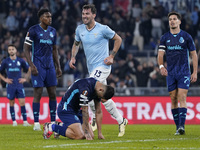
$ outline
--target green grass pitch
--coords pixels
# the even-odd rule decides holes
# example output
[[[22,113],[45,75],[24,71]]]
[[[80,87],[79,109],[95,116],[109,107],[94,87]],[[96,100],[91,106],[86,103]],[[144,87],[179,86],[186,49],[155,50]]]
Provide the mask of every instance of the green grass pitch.
[[[128,125],[126,129],[126,134],[122,137],[117,137],[118,133],[118,125],[102,125],[102,132],[106,140],[97,140],[97,132],[95,132],[95,138],[93,141],[81,140],[72,140],[65,137],[60,137],[60,139],[54,139],[53,136],[47,140],[43,139],[42,131],[33,131],[33,126],[29,127],[24,127],[21,125],[14,127],[11,125],[0,125],[0,150],[31,150],[35,149],[40,150],[62,150],[66,149],[73,150],[79,150],[83,149],[90,150],[94,149],[111,150],[142,150],[140,149],[149,150],[170,150],[174,149],[179,150],[200,150],[200,125],[186,125],[186,134],[177,136],[174,135],[175,131],[175,125]]]

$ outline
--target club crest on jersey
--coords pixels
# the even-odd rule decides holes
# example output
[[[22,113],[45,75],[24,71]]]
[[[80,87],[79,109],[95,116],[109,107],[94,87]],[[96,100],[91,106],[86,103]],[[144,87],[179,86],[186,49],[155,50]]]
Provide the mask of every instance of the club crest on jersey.
[[[20,66],[21,64],[18,60],[17,62],[17,66]]]
[[[85,96],[87,96],[88,93],[87,90],[85,90],[81,93]]]
[[[95,39],[97,37],[98,33],[94,33]]]
[[[180,43],[184,43],[184,41],[183,37],[180,37],[179,41]]]
[[[10,64],[9,62],[9,66],[12,66],[11,62]]]
[[[54,38],[53,37],[53,33],[51,32],[50,32],[50,37]]]

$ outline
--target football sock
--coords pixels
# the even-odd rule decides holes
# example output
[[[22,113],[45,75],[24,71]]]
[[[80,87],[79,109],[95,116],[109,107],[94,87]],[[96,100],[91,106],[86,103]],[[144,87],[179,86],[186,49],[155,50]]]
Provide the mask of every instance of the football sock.
[[[50,112],[51,122],[55,121],[56,119],[56,113],[57,101],[55,100],[49,100],[49,106]]]
[[[32,105],[33,109],[34,121],[35,122],[39,122],[39,115],[40,107],[40,103],[34,103],[33,101],[33,107]]]
[[[91,117],[96,118],[95,113],[96,112],[95,107],[94,100],[93,100],[89,102],[89,105],[91,110],[93,114],[93,116]]]
[[[176,109],[171,109],[174,121],[176,125],[176,129],[180,128],[179,127],[179,108],[174,108]]]
[[[53,126],[51,126],[53,131],[63,136],[65,136],[66,131],[68,127],[68,125],[67,127],[64,123],[63,126],[58,125],[54,124],[51,125]]]
[[[13,121],[15,121],[15,115],[14,106],[10,106],[10,112],[12,120]]]
[[[112,115],[111,116],[117,120],[118,124],[121,124],[123,122],[123,118],[122,115],[121,115],[116,107],[116,106],[113,100],[111,99],[110,99],[105,102],[103,104],[108,112]]]
[[[23,121],[26,121],[27,119],[26,109],[25,106],[21,106],[21,114],[23,118]]]
[[[183,126],[184,128],[186,118],[187,110],[187,108],[182,107],[184,108],[179,108],[179,116],[180,122],[180,126]]]

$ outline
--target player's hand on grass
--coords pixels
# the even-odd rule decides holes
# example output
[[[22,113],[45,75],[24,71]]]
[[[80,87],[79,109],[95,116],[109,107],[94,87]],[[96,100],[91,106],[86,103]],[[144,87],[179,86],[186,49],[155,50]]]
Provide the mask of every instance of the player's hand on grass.
[[[197,74],[196,73],[192,73],[191,76],[190,80],[192,84],[193,83],[197,81]]]
[[[56,71],[57,78],[62,76],[62,72],[60,68],[57,68]]]
[[[102,134],[101,132],[99,135],[98,133],[98,139],[105,139],[103,135]]]
[[[113,57],[109,56],[110,57],[107,57],[104,59],[104,63],[107,65],[112,65],[113,63]]]
[[[86,140],[93,140],[92,136],[88,133],[86,135],[85,133]]]
[[[160,70],[161,75],[163,76],[167,76],[168,74],[167,69],[164,67],[163,66]]]
[[[70,68],[75,69],[77,68],[74,66],[76,61],[75,57],[72,57],[69,63]]]
[[[11,84],[13,83],[13,79],[6,78],[5,81],[6,83]]]
[[[31,66],[31,71],[32,75],[37,76],[38,75],[38,71],[35,65]]]
[[[19,83],[23,83],[27,81],[26,80],[25,78],[20,78],[18,79]]]

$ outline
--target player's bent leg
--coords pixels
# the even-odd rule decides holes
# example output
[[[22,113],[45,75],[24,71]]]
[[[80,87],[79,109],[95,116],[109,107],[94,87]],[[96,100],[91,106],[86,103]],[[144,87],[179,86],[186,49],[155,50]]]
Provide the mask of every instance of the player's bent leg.
[[[85,139],[84,133],[82,129],[82,127],[80,123],[75,123],[70,125],[69,125],[65,133],[65,136],[71,139],[76,139],[77,140],[81,139]]]
[[[112,117],[116,119],[119,125],[119,132],[118,137],[122,137],[125,133],[125,129],[127,124],[128,124],[128,120],[122,117],[122,116],[119,112],[113,100],[111,99],[110,99],[106,101],[102,100],[103,104],[108,112],[110,113]]]

